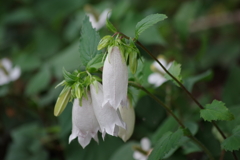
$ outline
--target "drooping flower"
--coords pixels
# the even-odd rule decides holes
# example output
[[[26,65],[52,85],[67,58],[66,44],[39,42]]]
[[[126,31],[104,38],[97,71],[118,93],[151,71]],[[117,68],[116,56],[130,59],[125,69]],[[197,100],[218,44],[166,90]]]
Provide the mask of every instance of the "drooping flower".
[[[129,104],[129,100],[128,102],[128,106],[130,107],[119,107],[120,114],[123,120],[126,124],[126,129],[125,129],[121,127],[120,127],[118,135],[121,139],[125,142],[130,138],[133,132],[135,123],[135,112],[133,106],[130,106]]]
[[[113,106],[116,110],[119,106],[127,106],[127,98],[128,78],[128,71],[127,66],[125,60],[122,55],[120,50],[119,47],[115,46],[113,47],[109,47],[107,56],[104,63],[103,70],[102,82],[103,84],[103,94],[104,96],[103,107],[109,105]]]
[[[75,99],[73,104],[72,113],[72,132],[69,138],[69,143],[74,139],[77,137],[78,137],[78,141],[80,145],[84,148],[90,143],[92,137],[95,141],[99,142],[98,141],[98,137],[97,134],[100,129],[100,127],[95,115],[92,104],[91,96],[89,95],[87,100],[85,97],[82,100],[82,106],[79,105],[79,99]]]
[[[17,80],[20,76],[21,75],[21,71],[20,67],[16,66],[13,68],[12,69],[12,65],[11,61],[6,58],[2,58],[4,59],[0,60],[0,85],[3,85],[9,83],[9,82]]]
[[[105,24],[106,22],[107,17],[108,19],[108,14],[110,17],[110,9],[106,9],[99,15],[98,20],[93,14],[89,13],[87,15],[89,16],[89,20],[91,23],[93,28],[95,28],[97,30],[101,29]]]
[[[147,160],[149,155],[150,155],[151,151],[152,151],[151,147],[151,143],[149,139],[147,137],[143,137],[145,138],[142,138],[140,142],[141,146],[140,150],[142,151],[135,150],[133,154],[133,158],[136,160]]]
[[[167,80],[164,76],[165,72],[159,64],[156,61],[152,64],[151,69],[155,72],[151,74],[150,74],[148,78],[148,82],[151,84],[152,84],[156,87],[158,87],[163,84],[163,83],[167,81]],[[163,66],[167,69],[171,68],[172,62],[168,63],[167,62],[164,58],[163,56],[159,57],[158,59]]]
[[[119,127],[126,128],[125,124],[123,121],[119,112],[119,110],[115,110],[111,105],[107,104],[103,107],[102,108],[103,98],[103,90],[102,85],[98,82],[97,81],[95,87],[92,83],[90,86],[90,90],[92,98],[94,112],[100,126],[102,133],[102,135],[103,139],[106,133],[107,133],[114,136],[117,136],[119,131]]]

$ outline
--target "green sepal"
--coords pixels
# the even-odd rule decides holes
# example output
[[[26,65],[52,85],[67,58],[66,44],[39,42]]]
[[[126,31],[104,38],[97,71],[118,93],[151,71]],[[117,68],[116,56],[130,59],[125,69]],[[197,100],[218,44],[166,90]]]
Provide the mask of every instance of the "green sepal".
[[[71,94],[71,88],[66,86],[65,86],[61,93],[60,94],[55,105],[54,110],[54,114],[55,116],[59,116],[63,111],[66,107],[66,106],[69,101]]]
[[[109,31],[113,31],[111,32],[115,33],[117,32],[117,30],[109,20],[107,17],[106,21],[106,25]]]
[[[76,98],[80,99],[82,97],[82,93],[80,83],[77,83],[74,88]]]
[[[76,74],[76,72],[72,72],[74,73],[72,75],[71,73],[66,71],[64,67],[63,70],[62,68],[64,78],[67,83],[71,85],[72,84],[78,80],[78,78]]]
[[[133,75],[134,74],[135,74],[137,69],[138,63],[137,57],[138,53],[137,52],[133,52],[129,54],[129,63],[130,69]]]
[[[63,81],[56,85],[55,88],[56,90],[57,87],[65,85],[65,81],[66,82],[64,79]]]
[[[98,54],[90,61],[89,61],[86,67],[86,70],[90,72],[96,72],[99,68],[103,67],[104,62],[103,64],[103,62],[104,54]]]

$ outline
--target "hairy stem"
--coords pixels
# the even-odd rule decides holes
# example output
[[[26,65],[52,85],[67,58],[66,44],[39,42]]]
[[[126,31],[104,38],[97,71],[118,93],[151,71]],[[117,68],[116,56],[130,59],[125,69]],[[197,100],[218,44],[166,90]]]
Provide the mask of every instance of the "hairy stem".
[[[129,84],[132,86],[142,90],[145,92],[159,104],[171,115],[173,116],[173,117],[179,124],[182,128],[186,128],[186,127],[177,116],[173,113],[171,109],[164,104],[161,100],[151,93],[145,88],[139,84],[135,83],[136,82],[129,81]],[[214,160],[214,158],[209,150],[199,141],[192,135],[191,134],[186,137],[188,137],[204,151],[208,156],[210,160]]]

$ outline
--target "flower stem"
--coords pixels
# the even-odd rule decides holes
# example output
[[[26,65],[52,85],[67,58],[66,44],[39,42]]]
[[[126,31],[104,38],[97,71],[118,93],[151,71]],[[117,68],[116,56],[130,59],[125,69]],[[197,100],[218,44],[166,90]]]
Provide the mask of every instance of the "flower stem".
[[[167,70],[153,54],[145,47],[138,41],[136,41],[137,44],[153,58],[162,68],[179,86],[184,90],[197,105],[200,109],[204,109],[204,108],[196,99],[185,87],[182,83]],[[212,123],[215,128],[216,126],[216,128],[223,138],[225,139],[227,138],[223,132],[219,127],[214,121],[210,122]],[[235,160],[239,160],[238,159],[234,151],[233,150],[232,154]],[[129,39],[129,37],[124,34],[120,32],[117,32],[126,38],[127,39]]]
[[[178,122],[181,127],[186,129],[187,128],[181,121],[172,111],[171,109],[164,104],[161,100],[151,93],[145,88],[139,84],[135,83],[136,82],[129,81],[129,84],[132,86],[142,90],[145,92],[159,104],[164,108],[165,108],[168,113],[172,115],[174,119]],[[186,136],[188,137],[204,151],[208,156],[210,160],[214,160],[214,158],[209,150],[199,141],[191,134]]]

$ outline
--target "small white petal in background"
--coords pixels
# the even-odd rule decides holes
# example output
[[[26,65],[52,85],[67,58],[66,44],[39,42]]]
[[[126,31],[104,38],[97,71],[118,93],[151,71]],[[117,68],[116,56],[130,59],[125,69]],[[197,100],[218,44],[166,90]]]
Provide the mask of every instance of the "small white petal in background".
[[[127,98],[128,78],[128,71],[126,63],[122,56],[118,47],[113,47],[111,51],[107,56],[104,63],[103,70],[102,83],[103,81],[103,92],[104,98],[103,107],[106,105],[110,105],[114,107],[116,109],[120,106],[126,106],[127,102]]]
[[[148,78],[148,82],[151,84],[152,84],[156,87],[158,87],[163,84],[163,83],[167,81],[167,80],[164,76],[165,72],[159,64],[155,61],[152,65],[151,68],[155,73],[150,74]],[[173,62],[167,63],[167,62],[164,58],[163,56],[159,57],[158,59],[163,66],[168,70],[171,67],[172,63]]]
[[[83,148],[85,148],[90,142],[92,137],[93,138],[98,142],[98,139],[97,134],[100,129],[99,124],[95,116],[95,114],[93,110],[92,103],[90,95],[88,96],[88,100],[84,98],[82,100],[82,106],[79,105],[79,99],[75,99],[73,104],[72,113],[72,133],[69,138],[69,143],[74,139],[77,137],[78,137],[78,141]]]
[[[149,139],[145,137],[143,138],[142,138],[140,142],[141,146],[141,149],[148,154],[144,154],[136,150],[135,152],[134,150],[133,157],[134,159],[137,160],[147,160],[149,155],[150,154],[152,149],[151,148],[151,143]]]
[[[126,129],[125,129],[121,127],[120,127],[119,131],[118,136],[125,142],[130,138],[134,130],[135,120],[135,112],[133,107],[128,104],[129,107],[119,107],[120,113],[123,120],[126,124]]]
[[[108,104],[103,107],[102,108],[103,96],[103,91],[102,86],[98,81],[97,84],[98,87],[97,90],[93,84],[90,85],[90,89],[92,98],[93,106],[95,114],[100,126],[102,133],[102,135],[103,139],[106,133],[107,133],[113,136],[117,136],[118,135],[119,127],[127,128],[126,127],[126,126],[122,119],[121,118],[119,111],[120,110],[115,110],[112,106],[108,105]]]
[[[20,67],[16,66],[13,69],[12,66],[12,62],[6,58],[4,58],[0,60],[0,85],[3,85],[9,83],[9,82],[17,80],[20,76],[21,75],[21,71]]]
[[[95,17],[93,14],[89,13],[87,15],[89,16],[89,20],[91,23],[93,28],[95,28],[97,30],[101,29],[104,25],[105,27],[106,19],[109,18],[107,17],[111,15],[110,9],[105,9],[99,16],[97,21]]]

